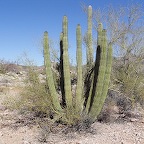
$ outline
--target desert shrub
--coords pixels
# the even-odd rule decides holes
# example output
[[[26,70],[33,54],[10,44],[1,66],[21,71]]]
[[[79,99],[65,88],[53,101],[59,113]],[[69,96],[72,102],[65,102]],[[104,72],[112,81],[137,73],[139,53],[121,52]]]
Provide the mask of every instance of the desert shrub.
[[[0,74],[4,74],[9,72],[13,72],[19,74],[20,72],[20,67],[18,67],[18,65],[14,62],[12,62],[4,60],[0,60]]]
[[[5,74],[6,72],[6,68],[5,61],[4,60],[0,60],[0,74]]]
[[[130,98],[133,104],[137,103],[138,102],[142,104],[144,100],[144,74],[142,70],[140,69],[144,66],[140,63],[137,63],[137,61],[129,61],[125,64],[121,63],[122,64],[117,64],[122,60],[118,60],[114,65],[113,68],[113,72],[112,76],[114,88],[119,89],[119,92],[124,94],[126,96]]]
[[[103,122],[116,122],[116,121],[121,119],[121,120],[123,119],[124,121],[123,116],[125,116],[132,111],[133,108],[131,99],[129,97],[125,96],[125,94],[118,92],[120,91],[109,90],[108,95],[105,102],[103,109],[98,118],[98,121]]]
[[[16,108],[20,110],[22,111],[20,112],[24,112],[28,111],[33,112],[37,115],[35,116],[45,116],[49,114],[50,114],[51,108],[51,101],[48,92],[48,90],[46,90],[46,83],[44,81],[46,80],[43,80],[43,82],[40,81],[38,70],[37,72],[31,65],[28,70],[26,79],[25,80],[25,87],[23,89],[22,93],[20,94],[20,98],[16,103]]]
[[[112,89],[114,90],[118,90],[118,91],[132,100],[133,104],[137,102],[142,103],[142,102],[144,98],[144,65],[144,46],[143,48],[144,40],[144,26],[142,20],[143,15],[142,6],[144,6],[140,3],[131,3],[131,4],[124,7],[114,8],[116,7],[110,6],[109,6],[102,10],[98,9],[95,12],[93,16],[94,22],[93,24],[96,29],[97,27],[99,22],[104,22],[107,26],[107,30],[109,34],[109,39],[111,43],[113,43],[114,54],[115,58],[114,57],[113,64],[112,83]],[[84,7],[84,10],[86,10],[86,7]]]

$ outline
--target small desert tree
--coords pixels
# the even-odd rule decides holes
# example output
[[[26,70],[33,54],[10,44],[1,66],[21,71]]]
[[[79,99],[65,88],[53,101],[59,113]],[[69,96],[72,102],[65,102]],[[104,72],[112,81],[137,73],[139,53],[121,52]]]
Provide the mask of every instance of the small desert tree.
[[[115,57],[113,65],[113,75],[112,73],[113,87],[111,88],[115,89],[118,88],[120,92],[124,93],[125,94],[131,98],[131,100],[135,100],[141,102],[144,97],[143,95],[144,91],[144,20],[143,18],[144,14],[142,10],[142,5],[140,4],[132,4],[131,6],[125,7],[113,8],[115,7],[110,6],[102,10],[98,9],[94,11],[93,18],[93,26],[96,30],[98,26],[98,23],[102,22],[105,23],[107,28],[108,34],[110,41],[113,45],[114,53]],[[84,9],[86,9],[85,6]]]

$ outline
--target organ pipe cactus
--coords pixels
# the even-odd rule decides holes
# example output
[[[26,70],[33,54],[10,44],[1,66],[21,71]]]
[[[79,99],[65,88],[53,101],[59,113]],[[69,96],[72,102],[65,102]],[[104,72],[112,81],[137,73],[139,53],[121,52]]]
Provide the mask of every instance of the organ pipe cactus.
[[[63,30],[60,36],[60,83],[62,102],[60,102],[58,96],[54,83],[53,76],[51,68],[50,56],[48,40],[48,34],[46,31],[44,34],[44,59],[46,70],[47,83],[51,97],[52,102],[55,110],[60,112],[61,118],[63,115],[63,113],[66,113],[66,118],[72,120],[71,124],[75,123],[74,119],[76,119],[76,113],[80,116],[84,113],[89,118],[91,122],[94,122],[99,114],[102,108],[107,95],[110,78],[111,69],[112,65],[112,45],[107,42],[106,30],[104,30],[101,23],[99,24],[97,33],[98,33],[97,41],[97,45],[96,58],[95,62],[93,65],[92,30],[92,8],[90,5],[88,8],[88,19],[87,42],[87,67],[92,67],[91,76],[87,70],[87,76],[91,77],[91,81],[88,78],[89,90],[87,94],[87,97],[83,96],[85,95],[84,91],[86,82],[87,81],[83,82],[82,73],[82,42],[81,29],[80,25],[77,26],[76,33],[77,50],[76,54],[77,64],[77,84],[75,93],[72,93],[71,77],[70,72],[70,68],[68,52],[68,21],[66,16],[63,17],[62,30]]]

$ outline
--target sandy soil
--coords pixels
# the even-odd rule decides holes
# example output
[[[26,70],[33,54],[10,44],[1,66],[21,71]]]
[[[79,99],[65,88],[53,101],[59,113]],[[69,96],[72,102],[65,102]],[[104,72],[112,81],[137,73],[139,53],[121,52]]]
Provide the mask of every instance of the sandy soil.
[[[144,121],[135,119],[133,122],[115,123],[101,123],[97,122],[92,125],[92,132],[87,133],[83,132],[79,133],[77,132],[73,132],[65,134],[60,131],[56,134],[48,133],[43,129],[35,122],[33,121],[32,117],[23,115],[18,113],[17,111],[12,111],[8,109],[3,105],[3,101],[8,95],[12,97],[17,97],[18,95],[18,91],[12,89],[7,93],[0,93],[0,144],[40,144],[44,143],[51,144],[144,144]]]

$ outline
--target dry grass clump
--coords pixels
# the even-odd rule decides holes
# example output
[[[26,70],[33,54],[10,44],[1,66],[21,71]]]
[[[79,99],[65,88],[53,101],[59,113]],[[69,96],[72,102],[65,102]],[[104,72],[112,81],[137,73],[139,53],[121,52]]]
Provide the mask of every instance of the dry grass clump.
[[[46,84],[45,82],[41,83],[39,78],[39,74],[31,68],[30,67],[28,74],[26,81],[25,80],[26,85],[23,92],[21,93],[21,97],[20,101],[22,102],[21,105],[22,107],[27,109],[31,111],[33,111],[37,114],[36,115],[42,116],[44,114],[49,114],[49,113],[51,109],[51,101],[47,90],[46,89]]]
[[[12,62],[4,60],[0,60],[0,74],[5,74],[9,72],[15,72],[17,74],[21,73],[20,72],[20,67],[18,67],[18,65],[14,62]]]
[[[31,113],[35,115],[37,117],[45,117],[50,114],[51,108],[51,101],[48,92],[48,90],[46,90],[46,84],[44,79],[42,83],[40,80],[38,71],[33,68],[34,67],[29,67],[28,70],[27,75],[24,81],[25,86],[20,88],[19,92],[16,96],[10,97],[12,96],[8,96],[8,98],[6,98],[5,102],[4,102],[7,107],[11,109],[15,109],[19,111],[19,112],[24,114],[25,113]]]

